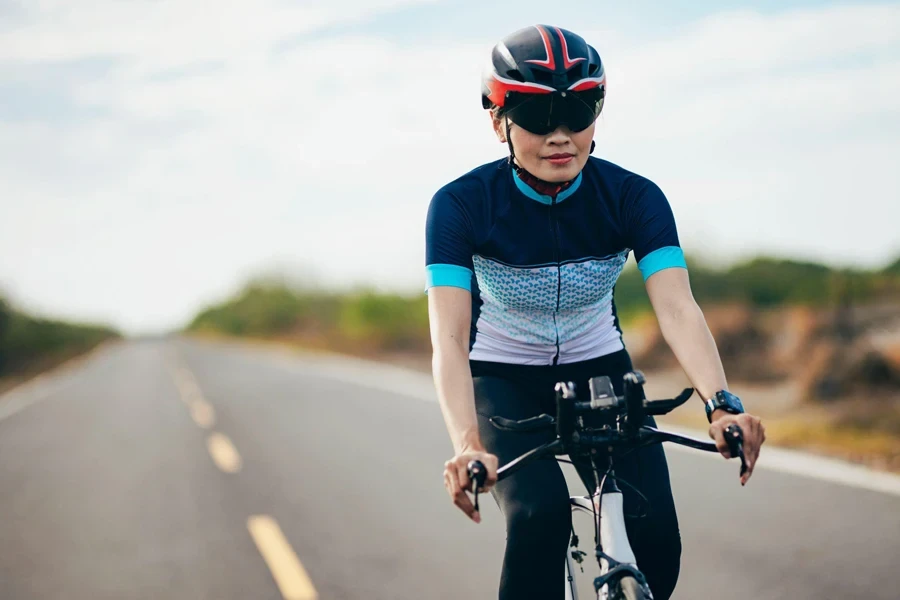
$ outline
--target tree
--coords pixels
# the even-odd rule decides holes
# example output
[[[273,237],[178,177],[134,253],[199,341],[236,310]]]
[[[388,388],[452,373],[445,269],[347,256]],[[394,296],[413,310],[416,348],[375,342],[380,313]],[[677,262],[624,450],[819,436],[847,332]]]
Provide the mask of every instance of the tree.
[[[900,256],[896,260],[884,269],[884,273],[890,275],[900,275]]]
[[[7,350],[8,330],[11,319],[11,310],[4,299],[0,297],[0,375],[4,374],[7,363]]]

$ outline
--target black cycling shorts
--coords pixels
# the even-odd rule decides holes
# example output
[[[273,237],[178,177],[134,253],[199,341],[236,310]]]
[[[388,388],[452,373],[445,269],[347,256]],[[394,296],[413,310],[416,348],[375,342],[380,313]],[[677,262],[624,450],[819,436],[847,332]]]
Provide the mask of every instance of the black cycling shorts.
[[[507,522],[507,541],[500,583],[499,600],[528,599],[552,600],[564,598],[565,559],[572,523],[568,488],[559,464],[552,457],[531,463],[495,486],[492,492]],[[488,422],[489,417],[497,415],[512,419],[522,419],[544,413],[555,414],[555,384],[560,381],[573,381],[580,398],[588,393],[588,379],[604,375],[611,377],[617,394],[622,394],[622,376],[633,368],[627,350],[579,363],[548,366],[517,365],[470,360],[480,434],[487,451],[498,456],[501,466],[525,452],[552,439],[553,433],[516,433],[500,431]],[[635,486],[649,500],[649,507],[629,485],[622,484],[627,533],[639,567],[646,577],[656,600],[667,600],[673,592],[680,569],[681,542],[665,455],[660,443],[628,453],[615,461],[615,476]],[[594,478],[589,466],[577,468],[589,494],[595,490]],[[654,424],[652,417],[648,417],[648,424]]]

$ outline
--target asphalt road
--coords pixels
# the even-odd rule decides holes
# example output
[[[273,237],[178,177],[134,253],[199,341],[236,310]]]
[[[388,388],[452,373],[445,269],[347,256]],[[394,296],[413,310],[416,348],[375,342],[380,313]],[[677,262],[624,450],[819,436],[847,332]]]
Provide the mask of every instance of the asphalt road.
[[[318,358],[271,348],[181,340],[124,343],[103,349],[76,366],[0,397],[0,599],[92,599],[422,599],[495,598],[504,539],[502,518],[489,496],[485,498],[482,525],[471,524],[447,499],[441,481],[442,465],[451,447],[427,376],[335,358]],[[736,464],[707,454],[670,450],[668,454],[685,549],[676,599],[897,599],[900,587],[900,496],[766,468],[765,457],[747,488],[740,488]],[[585,540],[590,538],[587,519],[575,521]]]

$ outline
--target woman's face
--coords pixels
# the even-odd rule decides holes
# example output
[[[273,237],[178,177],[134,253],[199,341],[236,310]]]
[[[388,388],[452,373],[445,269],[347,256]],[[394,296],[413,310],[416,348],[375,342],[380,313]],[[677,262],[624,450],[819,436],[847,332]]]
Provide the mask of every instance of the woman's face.
[[[595,126],[594,122],[586,129],[576,133],[563,126],[546,135],[537,135],[522,128],[509,121],[509,131],[512,141],[515,160],[520,166],[533,175],[546,181],[555,183],[572,180],[582,171],[588,159]],[[506,144],[506,117],[493,118],[494,129],[500,141]]]

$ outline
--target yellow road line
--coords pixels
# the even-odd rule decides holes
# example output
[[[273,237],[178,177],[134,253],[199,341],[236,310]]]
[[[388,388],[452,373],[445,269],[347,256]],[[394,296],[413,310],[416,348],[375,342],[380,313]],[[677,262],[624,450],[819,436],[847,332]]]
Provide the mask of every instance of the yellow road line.
[[[249,517],[247,525],[251,535],[270,570],[282,595],[285,600],[318,600],[318,595],[308,575],[277,523],[272,517],[265,515],[258,515]]]
[[[218,432],[211,433],[207,440],[208,449],[210,454],[218,468],[224,472],[229,473],[236,473],[241,469],[242,463],[241,458],[236,449],[228,437]]]
[[[215,412],[213,408],[209,403],[202,399],[197,399],[190,405],[191,415],[197,425],[204,429],[211,429],[215,423]]]
[[[173,373],[174,379],[182,400],[189,405],[196,399],[202,399],[202,393],[192,373],[187,369],[183,367],[178,367]]]

